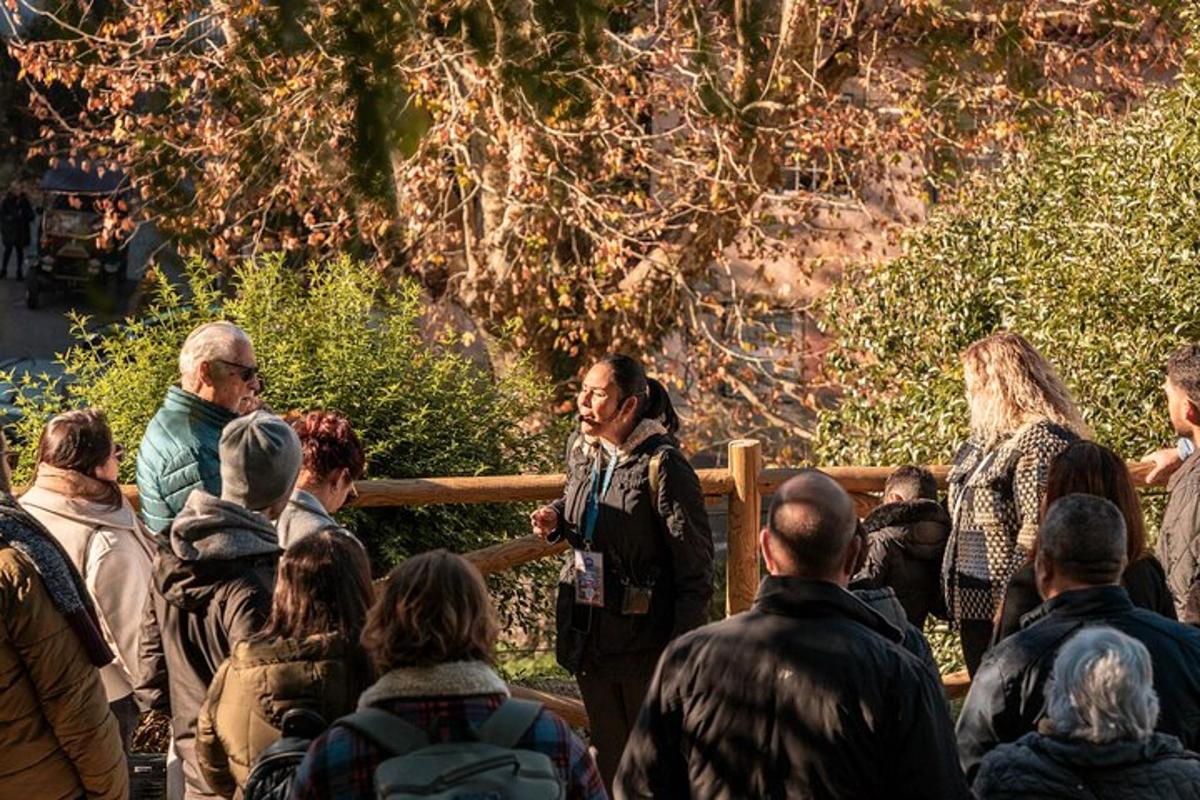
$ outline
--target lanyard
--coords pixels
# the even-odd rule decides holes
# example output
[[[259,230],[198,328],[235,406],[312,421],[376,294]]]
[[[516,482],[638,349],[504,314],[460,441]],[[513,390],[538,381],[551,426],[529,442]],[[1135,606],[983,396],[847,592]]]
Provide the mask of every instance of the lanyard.
[[[607,494],[617,460],[616,454],[611,454],[602,480],[599,465],[600,455],[593,464],[592,475],[592,483],[585,515],[584,533],[585,549],[591,550],[594,536],[594,530],[599,514],[600,500]]]

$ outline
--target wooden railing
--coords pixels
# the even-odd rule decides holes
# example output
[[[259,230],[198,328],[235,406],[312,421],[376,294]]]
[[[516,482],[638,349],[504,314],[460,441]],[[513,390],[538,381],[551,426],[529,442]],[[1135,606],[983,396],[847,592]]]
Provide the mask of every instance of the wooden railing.
[[[728,468],[697,470],[702,489],[709,502],[725,500],[728,511],[725,607],[729,615],[750,609],[760,581],[758,545],[762,498],[774,492],[783,482],[801,471],[796,469],[763,468],[761,446],[757,440],[735,440],[728,445]],[[558,474],[359,481],[356,487],[359,495],[353,504],[358,507],[394,507],[445,504],[466,504],[549,501],[562,496],[566,476]],[[550,544],[532,534],[463,554],[485,574],[496,573],[565,551],[566,543]],[[822,471],[836,480],[851,494],[863,516],[877,504],[887,478],[895,467],[821,467]],[[573,725],[584,726],[587,720],[581,701],[514,686],[513,694],[538,699]],[[944,687],[951,698],[965,694],[970,684],[965,672],[943,676]],[[1139,485],[1150,467],[1131,461],[1128,467]],[[943,488],[948,466],[929,466]],[[123,486],[124,493],[136,504],[136,486]]]
[[[753,440],[736,440],[728,445],[728,468],[697,470],[700,484],[708,502],[727,502],[726,612],[732,614],[750,609],[761,579],[758,546],[762,500],[800,469],[764,469],[760,442]],[[466,478],[445,478],[363,481],[357,485],[359,496],[355,504],[361,507],[409,506],[433,504],[550,501],[561,496],[565,485],[564,474]],[[528,535],[463,554],[485,574],[505,571],[521,564],[558,554],[568,548],[565,543],[550,544],[535,535]],[[855,500],[863,516],[880,501],[878,496],[894,467],[826,467],[821,469],[840,483]],[[586,726],[587,717],[581,701],[514,686],[513,694],[538,699],[573,725]],[[966,673],[957,673],[943,678],[947,693],[952,697],[964,695],[969,684]],[[932,466],[935,476],[943,486],[948,467]]]

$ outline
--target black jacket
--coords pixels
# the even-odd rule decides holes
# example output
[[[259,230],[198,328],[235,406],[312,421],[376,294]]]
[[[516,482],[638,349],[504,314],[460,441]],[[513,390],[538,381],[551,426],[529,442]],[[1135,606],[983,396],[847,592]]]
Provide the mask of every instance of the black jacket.
[[[557,656],[564,669],[616,678],[634,674],[648,675],[669,640],[708,622],[713,586],[713,543],[699,479],[673,440],[657,423],[644,422],[632,433],[619,455],[607,493],[601,499],[592,548],[604,554],[605,576],[605,605],[602,609],[575,603],[571,564],[566,566],[557,604]],[[561,521],[553,539],[564,537],[574,549],[584,549],[584,522],[594,469],[602,449],[578,437],[568,453],[565,495],[554,505]],[[652,588],[648,614],[622,613],[622,598],[627,585]],[[662,452],[657,496],[652,496],[649,477],[651,459]]]
[[[875,588],[890,587],[894,590],[911,623],[921,628],[930,613],[945,618],[945,610],[940,576],[946,543],[950,533],[950,517],[941,504],[933,500],[920,499],[881,505],[863,520],[863,525],[869,536],[867,560],[863,568],[853,581],[853,588]]]
[[[922,630],[909,622],[904,608],[899,601],[893,589],[889,588],[878,589],[852,589],[851,593],[902,632],[901,645],[920,659],[940,681],[940,674],[931,649]]]
[[[984,756],[999,744],[1014,741],[1035,729],[1044,708],[1044,690],[1060,646],[1087,625],[1108,625],[1144,643],[1153,662],[1155,688],[1162,706],[1156,730],[1180,737],[1190,750],[1200,745],[1200,630],[1134,606],[1122,586],[1105,586],[1066,592],[1046,602],[1027,619],[1024,629],[990,649],[975,676],[958,721],[957,733],[962,766],[970,779]]]
[[[1167,586],[1165,573],[1159,561],[1153,555],[1147,555],[1129,564],[1122,578],[1122,583],[1134,605],[1160,614],[1169,619],[1177,619],[1173,598]],[[993,637],[993,645],[1020,630],[1022,618],[1038,608],[1043,600],[1038,592],[1032,563],[1026,563],[1010,579],[1001,608],[1000,618]]]
[[[938,798],[942,800],[970,797],[956,758],[951,724],[938,682],[924,664],[901,646],[902,632],[852,595],[834,584],[791,577],[764,578],[754,609],[690,633],[671,644],[663,655],[622,760],[615,786],[616,797],[823,798]]]
[[[1077,740],[1064,740],[1030,732],[1014,743],[1000,746],[985,758],[973,787],[979,800],[1061,800],[1066,797],[1087,800],[1200,800],[1200,756],[1184,750],[1177,738],[1157,733],[1144,741],[1120,741],[1099,745]]]
[[[136,694],[142,710],[156,709],[171,715],[174,740],[184,767],[189,796],[202,796],[209,791],[199,771],[195,747],[198,715],[216,671],[232,651],[233,645],[260,630],[270,613],[277,561],[280,554],[273,528],[266,517],[220,500],[196,489],[171,527],[169,540],[159,544],[139,645],[140,682]]]
[[[17,195],[6,195],[0,202],[0,238],[4,245],[18,245],[23,247],[30,244],[30,223],[36,218],[27,196],[23,194]]]

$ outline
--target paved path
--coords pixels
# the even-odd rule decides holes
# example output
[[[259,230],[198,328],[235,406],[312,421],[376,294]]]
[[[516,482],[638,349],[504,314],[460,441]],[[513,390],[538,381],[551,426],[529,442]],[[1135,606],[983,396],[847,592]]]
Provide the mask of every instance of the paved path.
[[[57,292],[44,292],[38,310],[29,310],[25,304],[25,283],[16,280],[10,270],[9,278],[0,280],[0,362],[15,358],[31,358],[38,361],[51,360],[71,344],[70,325],[67,314],[73,310],[92,317],[95,325],[121,318],[128,303],[130,285],[125,286],[117,313],[102,314],[83,294],[68,294]]]

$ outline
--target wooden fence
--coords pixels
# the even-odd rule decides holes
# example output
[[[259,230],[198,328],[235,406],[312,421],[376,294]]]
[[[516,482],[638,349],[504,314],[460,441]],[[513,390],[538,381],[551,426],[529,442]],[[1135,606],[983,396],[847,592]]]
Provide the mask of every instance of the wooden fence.
[[[728,445],[728,468],[697,470],[702,489],[709,503],[726,501],[728,512],[725,608],[729,615],[750,609],[760,581],[758,543],[762,498],[771,494],[786,480],[799,473],[799,469],[763,468],[761,445],[757,440],[735,440]],[[360,481],[357,485],[358,497],[353,504],[358,507],[395,507],[442,504],[503,503],[521,501],[550,501],[562,495],[566,476],[557,474]],[[552,545],[532,534],[463,554],[485,574],[501,572],[538,559],[552,557],[568,548],[564,541]],[[850,493],[863,516],[877,505],[886,480],[895,467],[833,467],[820,467]],[[520,687],[512,687],[514,695],[538,699],[573,725],[584,726],[588,722],[581,701]],[[952,698],[964,695],[970,686],[966,671],[942,676],[947,693]],[[1139,483],[1150,467],[1131,461],[1129,469]],[[929,467],[944,488],[948,467],[936,465]],[[136,487],[126,486],[122,490],[136,503]]]

